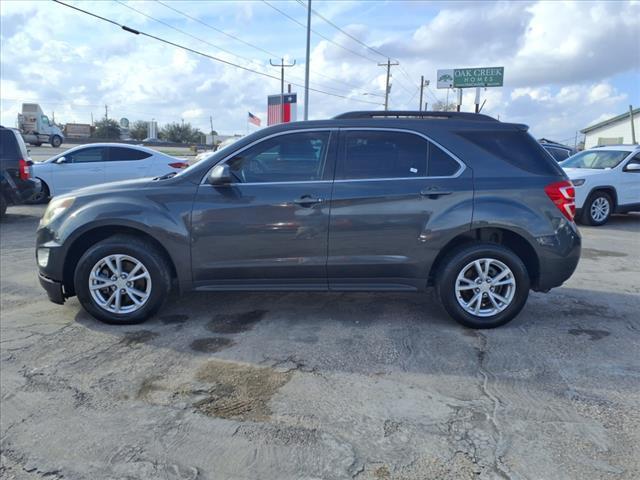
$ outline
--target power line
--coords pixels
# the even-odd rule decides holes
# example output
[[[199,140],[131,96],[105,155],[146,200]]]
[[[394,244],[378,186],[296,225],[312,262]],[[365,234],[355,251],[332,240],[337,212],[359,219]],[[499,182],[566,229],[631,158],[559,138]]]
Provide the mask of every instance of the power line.
[[[271,57],[282,57],[282,56],[267,50],[261,47],[246,41],[234,35],[228,33],[201,20],[167,4],[160,0],[155,0],[160,4],[169,9],[208,28],[262,52],[267,54]],[[336,79],[316,70],[310,70],[315,74],[337,83],[343,84],[356,89],[361,89],[361,87],[344,81]],[[367,92],[369,95],[382,97],[382,95]],[[334,90],[337,89],[325,85],[325,88],[330,88]]]
[[[362,46],[374,53],[383,57],[388,58],[387,55],[372,47],[371,47],[354,36],[347,32],[337,25],[313,9],[311,9],[311,12],[342,33]],[[297,0],[299,4],[306,8],[306,6],[301,0]]]
[[[232,62],[200,51],[142,31],[134,29],[125,25],[120,24],[115,21],[80,8],[63,2],[59,0],[51,0],[56,3],[115,25],[128,32],[137,35],[141,35],[155,40],[184,50],[210,59],[231,66],[272,79],[280,81],[280,78],[270,74],[252,69]],[[363,103],[381,105],[380,103],[363,100],[333,93],[313,88],[309,88],[311,91]],[[299,87],[304,87],[301,84],[291,83]]]
[[[113,0],[129,9],[170,28],[189,37],[199,41],[237,57],[252,63],[254,60],[242,56],[211,43],[201,38],[196,36],[156,18],[126,4],[119,0]],[[324,87],[344,94],[345,92],[325,84]],[[303,82],[304,80],[295,76],[291,76],[290,78]],[[381,97],[383,96],[367,92],[368,95]],[[337,80],[331,79],[337,82],[343,83]],[[360,87],[354,87],[352,88],[360,89]],[[191,19],[195,17],[187,16]],[[173,7],[172,10],[177,11]],[[162,4],[160,0],[157,1]],[[215,27],[210,27],[215,29]],[[323,76],[327,76],[320,74]],[[201,22],[201,23],[208,24]]]
[[[377,61],[367,56],[346,47],[336,42],[320,33],[315,30],[311,29],[311,32],[320,37],[344,50],[349,52],[364,59],[368,61],[376,62]],[[264,3],[281,14],[300,26],[306,29],[307,27],[303,23],[292,17],[285,12],[276,7],[271,4],[266,0],[262,0]]]
[[[226,36],[242,43],[250,47],[265,53],[270,56],[277,57],[282,56],[272,52],[271,52],[259,46],[255,45],[240,38],[215,27],[199,19],[188,14],[169,5],[165,3],[160,0],[155,0],[160,4],[169,9],[204,26]]]

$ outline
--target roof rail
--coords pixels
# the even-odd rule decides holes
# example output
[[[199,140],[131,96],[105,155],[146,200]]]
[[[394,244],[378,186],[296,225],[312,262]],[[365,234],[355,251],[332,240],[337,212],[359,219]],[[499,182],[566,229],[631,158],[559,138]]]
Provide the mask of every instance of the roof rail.
[[[495,118],[482,114],[478,114],[467,112],[453,112],[431,111],[353,111],[340,114],[334,117],[334,119],[365,119],[386,118],[409,119],[454,119],[478,121],[486,121],[499,122]]]

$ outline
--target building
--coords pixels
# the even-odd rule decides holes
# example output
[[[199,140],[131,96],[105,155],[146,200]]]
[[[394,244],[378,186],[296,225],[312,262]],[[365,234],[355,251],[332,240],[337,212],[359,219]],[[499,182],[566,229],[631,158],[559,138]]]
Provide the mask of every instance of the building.
[[[617,144],[630,144],[638,142],[640,134],[640,108],[632,109],[633,124],[635,132],[635,140],[633,137],[631,118],[629,111],[625,113],[590,126],[580,131],[585,135],[584,148],[589,148],[599,146]]]

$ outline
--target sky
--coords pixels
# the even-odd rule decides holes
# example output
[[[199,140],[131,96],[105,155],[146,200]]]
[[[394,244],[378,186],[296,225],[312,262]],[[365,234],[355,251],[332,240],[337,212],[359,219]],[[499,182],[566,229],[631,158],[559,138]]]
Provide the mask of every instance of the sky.
[[[325,19],[313,13],[311,23],[310,87],[319,91],[310,91],[309,119],[328,118],[344,111],[383,108],[386,68],[378,65],[390,58],[400,64],[391,68],[390,109],[418,109],[420,75],[431,82],[423,101],[430,103],[455,99],[455,92],[436,88],[437,69],[505,66],[504,86],[482,90],[483,112],[509,122],[526,123],[533,135],[573,144],[579,129],[627,111],[630,104],[640,106],[640,1],[573,2],[547,1],[482,2],[446,1],[312,1],[312,8]],[[296,64],[285,70],[285,82],[305,84],[306,1],[92,1],[66,2],[126,26],[277,78],[272,78],[207,58],[141,35],[134,35],[115,25],[50,1],[0,1],[0,122],[13,127],[22,102],[36,102],[59,123],[86,123],[104,117],[106,104],[110,119],[157,120],[159,124],[186,121],[206,132],[212,127],[221,134],[244,133],[257,128],[247,124],[247,112],[253,112],[266,125],[267,95],[280,93],[280,68],[270,66],[270,61]],[[475,89],[464,89],[462,111],[474,111]],[[303,118],[304,88],[293,85],[292,90],[298,93],[298,120]]]

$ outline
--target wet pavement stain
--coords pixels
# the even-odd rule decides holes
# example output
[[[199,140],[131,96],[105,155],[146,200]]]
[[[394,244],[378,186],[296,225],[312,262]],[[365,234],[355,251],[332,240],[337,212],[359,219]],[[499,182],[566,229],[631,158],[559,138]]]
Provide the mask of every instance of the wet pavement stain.
[[[161,322],[164,324],[180,324],[185,322],[189,319],[189,315],[179,314],[172,314],[168,315],[164,315],[160,317]]]
[[[216,314],[207,325],[207,329],[215,333],[239,333],[243,331],[249,330],[255,326],[260,321],[261,321],[268,312],[267,310],[253,310],[251,311],[233,314]]]
[[[191,349],[198,352],[207,353],[214,353],[234,345],[234,343],[231,339],[220,337],[211,337],[207,338],[200,338],[193,341],[190,345]]]
[[[207,390],[207,397],[194,403],[195,410],[205,415],[231,419],[262,421],[267,420],[271,413],[268,404],[274,394],[291,379],[293,372],[279,372],[267,367],[257,367],[250,365],[212,360],[203,365],[196,374],[196,381],[212,384],[211,388]]]
[[[568,333],[575,336],[585,335],[589,336],[591,341],[596,341],[606,337],[610,335],[610,331],[591,329],[569,329]]]
[[[154,383],[162,379],[157,375],[144,379],[135,397],[139,399],[144,399],[153,392],[163,390],[163,388]]]
[[[159,335],[158,333],[147,330],[140,330],[138,331],[126,332],[120,342],[123,346],[132,346],[145,343],[150,341],[158,337]]]
[[[603,257],[612,257],[619,258],[628,256],[627,254],[616,252],[604,250],[589,248],[583,248],[581,251],[581,257],[594,260]]]

